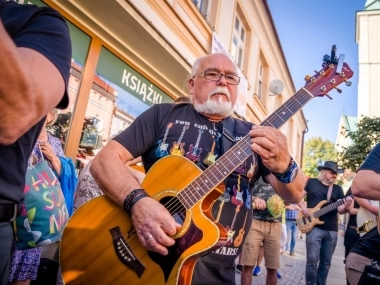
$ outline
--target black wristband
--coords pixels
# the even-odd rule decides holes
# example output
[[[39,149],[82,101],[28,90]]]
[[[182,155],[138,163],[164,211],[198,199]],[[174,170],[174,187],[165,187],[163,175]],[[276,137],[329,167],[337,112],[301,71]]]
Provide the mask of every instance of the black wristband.
[[[136,189],[132,191],[131,191],[124,200],[123,205],[123,209],[127,212],[130,217],[131,215],[131,210],[135,203],[139,200],[145,197],[150,197],[145,191],[144,189]]]

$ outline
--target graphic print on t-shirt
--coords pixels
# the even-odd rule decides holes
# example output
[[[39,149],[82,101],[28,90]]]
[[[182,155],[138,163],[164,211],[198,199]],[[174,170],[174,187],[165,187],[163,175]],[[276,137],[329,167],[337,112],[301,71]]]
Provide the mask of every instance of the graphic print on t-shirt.
[[[214,222],[216,223],[219,222],[220,216],[225,202],[229,202],[230,200],[230,196],[229,191],[230,193],[230,188],[226,187],[226,188],[224,192],[218,199],[218,201],[220,201],[219,205],[219,209]]]
[[[243,198],[243,194],[241,190],[240,185],[241,174],[239,174],[238,177],[237,185],[234,185],[233,188],[233,195],[231,199],[232,203],[235,205],[243,205],[244,201]]]
[[[183,129],[179,138],[178,141],[173,142],[173,146],[170,151],[170,154],[173,155],[179,155],[183,156],[185,152],[184,148],[185,144],[183,141],[183,143],[181,142],[186,131],[189,127],[188,125],[184,125],[183,128]]]
[[[168,150],[167,152],[168,147],[168,143],[166,143],[166,139],[169,132],[169,130],[173,125],[173,123],[169,123],[167,126],[165,134],[163,140],[159,140],[158,143],[158,147],[155,153],[156,153],[156,157],[163,157],[168,155]]]
[[[202,149],[203,148],[199,147],[199,144],[202,134],[204,131],[203,129],[199,129],[198,132],[199,132],[197,140],[194,146],[192,143],[189,147],[189,151],[186,153],[186,157],[192,161],[196,162],[200,161],[200,155],[202,151]]]
[[[215,163],[215,160],[218,155],[214,153],[215,149],[216,141],[215,136],[212,136],[213,140],[213,141],[210,152],[208,154],[204,160],[203,159],[204,164],[209,165],[213,165],[211,164]]]

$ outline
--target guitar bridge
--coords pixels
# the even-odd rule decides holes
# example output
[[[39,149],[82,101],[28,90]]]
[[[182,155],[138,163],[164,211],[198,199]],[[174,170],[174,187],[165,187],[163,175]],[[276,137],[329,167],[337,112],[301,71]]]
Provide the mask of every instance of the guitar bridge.
[[[134,271],[138,276],[140,278],[145,270],[145,266],[138,260],[127,243],[122,234],[119,227],[118,226],[113,228],[109,230],[112,236],[115,252],[121,262],[128,267]]]

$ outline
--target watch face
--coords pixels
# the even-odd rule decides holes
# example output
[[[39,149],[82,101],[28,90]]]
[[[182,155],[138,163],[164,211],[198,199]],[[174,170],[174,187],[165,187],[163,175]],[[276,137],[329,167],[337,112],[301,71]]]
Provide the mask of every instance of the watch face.
[[[298,173],[298,169],[299,170],[297,166],[295,169],[294,168],[290,176],[290,182],[294,180]]]

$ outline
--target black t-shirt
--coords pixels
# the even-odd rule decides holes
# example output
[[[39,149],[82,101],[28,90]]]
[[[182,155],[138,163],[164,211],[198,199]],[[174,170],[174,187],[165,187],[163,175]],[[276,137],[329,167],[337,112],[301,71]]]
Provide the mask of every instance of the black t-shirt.
[[[380,172],[380,143],[378,143],[373,149],[367,157],[363,164],[361,166],[358,171],[363,170],[369,170],[374,171],[374,172],[379,174]]]
[[[347,227],[357,227],[357,215],[351,215],[350,213],[349,219],[347,225]],[[352,195],[352,192],[350,187],[345,196],[346,197]],[[354,201],[354,208],[358,209],[360,206],[356,201],[355,199]]]
[[[367,233],[360,238],[355,244],[351,251],[360,255],[362,255],[371,259],[379,261],[380,251],[380,235],[376,226]],[[370,153],[358,171],[363,170],[370,170],[376,173],[380,174],[380,143],[375,146],[375,147]]]
[[[329,186],[322,184],[318,179],[314,178],[309,178],[305,188],[305,190],[307,193],[307,208],[313,208],[320,202],[327,199],[327,195]],[[336,208],[318,218],[325,223],[321,225],[316,225],[316,227],[326,230],[334,231],[338,231],[338,212]],[[338,185],[334,184],[329,202],[324,206],[324,207],[333,203],[340,199],[344,198],[343,189]]]
[[[223,152],[222,141],[223,122],[214,124],[205,117],[196,112],[191,104],[160,104],[152,107],[137,118],[130,127],[114,138],[118,142],[124,146],[135,157],[142,156],[144,167],[148,170],[159,159],[170,154],[182,155],[193,161],[202,168],[210,167],[214,162],[219,160]],[[242,245],[235,241],[239,235],[239,230],[244,230],[244,239],[251,225],[252,214],[251,210],[251,196],[254,183],[259,177],[268,175],[269,171],[262,163],[261,159],[255,155],[257,163],[256,168],[253,159],[254,155],[249,155],[248,159],[237,168],[227,179],[225,193],[212,205],[212,214],[223,226],[229,229],[229,240],[225,246],[199,259],[194,272],[192,284],[235,284],[234,261],[240,253]],[[252,128],[252,124],[236,119],[233,134],[238,141],[245,137]],[[169,175],[179,175],[186,176],[186,173],[177,173]]]
[[[70,72],[71,54],[71,44],[68,27],[64,19],[53,9],[46,7],[38,7],[34,5],[21,5],[11,1],[0,0],[0,18],[6,30],[14,42],[16,46],[29,48],[37,51],[50,60],[60,72],[67,86]],[[23,197],[23,190],[25,182],[25,174],[28,160],[37,139],[39,135],[45,119],[43,119],[34,126],[14,143],[7,146],[0,144],[0,204],[11,204],[20,202]],[[68,103],[67,87],[57,108],[66,108]],[[22,114],[20,114],[20,120],[22,120]]]

